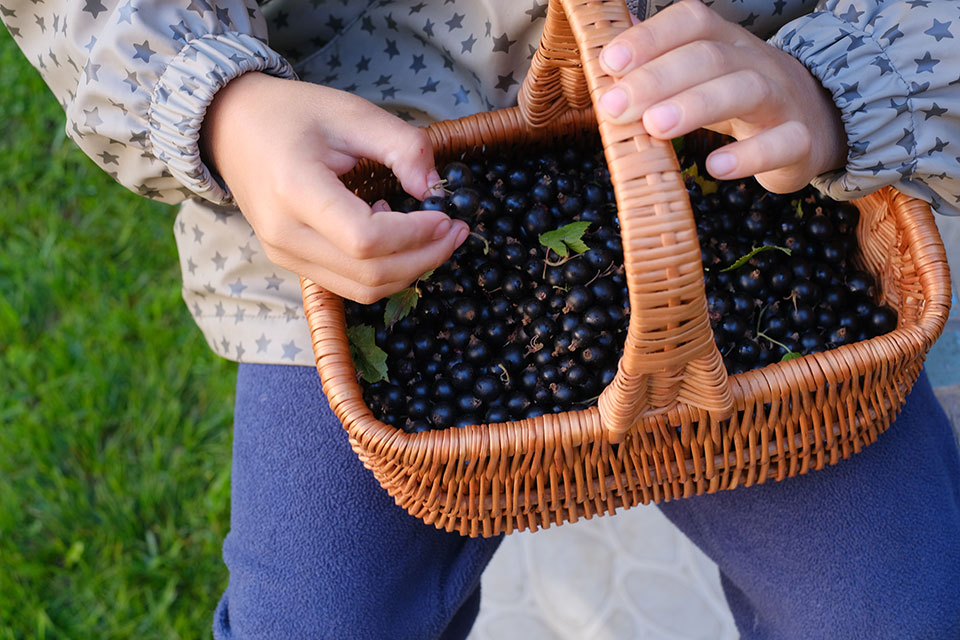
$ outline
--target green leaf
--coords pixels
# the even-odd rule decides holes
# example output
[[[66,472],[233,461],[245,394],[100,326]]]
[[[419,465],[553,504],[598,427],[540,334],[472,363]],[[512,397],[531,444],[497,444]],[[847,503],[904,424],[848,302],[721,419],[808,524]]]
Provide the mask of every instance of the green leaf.
[[[749,260],[759,253],[769,250],[779,250],[790,256],[791,254],[791,249],[774,245],[764,245],[753,249],[748,253],[740,257],[731,265],[720,270],[720,272],[725,272],[734,270],[746,264]]]
[[[384,313],[384,323],[387,328],[391,328],[394,324],[408,315],[416,307],[419,300],[420,294],[416,286],[412,286],[395,293],[388,297]]]
[[[350,348],[351,356],[357,369],[365,381],[373,383],[383,380],[389,380],[386,362],[387,354],[375,344],[375,329],[367,323],[353,327],[347,327],[346,332]]]
[[[703,176],[699,176],[694,180],[700,187],[703,195],[709,195],[718,191],[719,187],[718,182]]]
[[[419,284],[429,279],[433,274],[436,269],[432,269],[418,277],[412,286],[398,292],[389,296],[384,313],[384,323],[387,328],[391,327],[397,322],[407,316],[417,305],[420,295]]]
[[[682,173],[683,179],[692,178],[695,183],[699,186],[703,195],[709,195],[718,191],[719,187],[718,183],[708,177],[700,175],[697,164],[693,164],[685,169]]]
[[[800,220],[804,215],[804,211],[802,207],[802,203],[800,199],[796,199],[791,201],[791,205],[795,212],[795,217]]]
[[[782,358],[781,357],[781,362],[783,362],[798,358],[802,356],[802,354],[792,351],[787,352],[789,353],[784,354]]]
[[[579,254],[588,251],[589,247],[583,242],[582,237],[591,223],[584,221],[580,221],[567,224],[555,230],[543,233],[539,237],[540,244],[555,252],[562,258],[567,257],[570,249]]]

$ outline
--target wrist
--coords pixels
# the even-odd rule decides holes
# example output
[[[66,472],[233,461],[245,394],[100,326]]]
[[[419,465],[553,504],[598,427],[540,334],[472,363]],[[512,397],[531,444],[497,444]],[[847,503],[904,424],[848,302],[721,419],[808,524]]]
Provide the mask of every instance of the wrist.
[[[811,75],[815,89],[815,94],[819,99],[820,115],[816,121],[818,126],[811,132],[815,137],[815,147],[818,151],[818,158],[814,166],[814,176],[845,167],[848,150],[847,137],[840,110],[835,104],[830,93]]]
[[[810,180],[826,172],[843,167],[846,163],[847,151],[847,138],[840,110],[835,103],[829,90],[825,88],[818,78],[811,73],[803,63],[788,53],[774,48],[778,55],[783,56],[792,70],[792,84],[801,90],[792,92],[792,96],[802,96],[797,105],[797,118],[808,126],[811,143],[808,168]]]
[[[274,82],[284,80],[255,71],[251,71],[237,77],[220,89],[207,108],[200,131],[199,146],[202,160],[208,168],[226,179],[224,175],[224,161],[231,155],[230,144],[236,141],[237,135],[246,125],[245,120],[250,117],[258,104],[262,102],[265,88]]]

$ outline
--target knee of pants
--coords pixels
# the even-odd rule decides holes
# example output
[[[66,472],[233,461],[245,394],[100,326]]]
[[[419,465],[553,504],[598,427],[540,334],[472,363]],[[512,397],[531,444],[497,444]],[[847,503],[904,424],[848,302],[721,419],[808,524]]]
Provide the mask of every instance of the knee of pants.
[[[428,640],[441,637],[454,618],[461,625],[473,622],[461,620],[463,605],[477,592],[481,573],[501,540],[467,539],[422,527],[424,545],[410,548],[406,557],[392,548],[370,549],[366,557],[355,556],[338,558],[306,551],[302,562],[277,564],[271,560],[248,554],[228,536],[223,554],[230,570],[230,583],[215,616],[215,628],[219,625],[218,637],[244,640],[256,638],[363,640],[397,639]]]

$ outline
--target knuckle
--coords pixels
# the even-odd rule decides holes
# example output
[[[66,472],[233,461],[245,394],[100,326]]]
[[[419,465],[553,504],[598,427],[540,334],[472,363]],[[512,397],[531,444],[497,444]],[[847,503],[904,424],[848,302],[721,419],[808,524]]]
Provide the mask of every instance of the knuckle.
[[[379,262],[370,262],[363,265],[358,274],[358,279],[360,283],[368,287],[379,287],[389,282],[389,271],[384,265]]]
[[[269,261],[275,265],[294,272],[297,270],[297,262],[296,258],[280,247],[272,244],[265,243],[260,241],[265,255]]]
[[[678,9],[686,12],[685,19],[689,21],[689,26],[693,32],[698,33],[702,32],[710,28],[713,23],[714,14],[708,7],[698,0],[686,0],[676,5]]]
[[[368,232],[356,227],[352,227],[345,232],[342,248],[346,254],[353,258],[360,260],[366,260],[375,256],[378,243],[375,237]]]
[[[770,86],[768,78],[755,69],[747,69],[738,74],[738,81],[741,86],[737,89],[741,94],[745,94],[750,97],[752,102],[757,105],[769,104],[770,100],[776,97]]]
[[[690,45],[693,50],[694,55],[699,64],[705,68],[715,70],[715,72],[720,72],[726,69],[727,63],[727,53],[724,46],[715,41],[709,40],[698,40]]]
[[[362,287],[362,288],[355,290],[350,297],[355,301],[361,304],[367,305],[375,303],[383,296],[380,294],[378,289],[370,287]]]
[[[634,51],[642,61],[650,58],[651,53],[657,50],[657,41],[655,31],[643,23],[634,26],[617,38],[623,44]]]
[[[657,89],[662,86],[665,79],[655,65],[646,65],[636,69],[626,76],[622,81],[629,86],[632,91],[634,96],[645,96],[653,94]]]
[[[691,119],[698,121],[705,119],[709,119],[715,111],[717,104],[715,97],[712,93],[701,87],[697,87],[686,92],[683,96],[681,106],[685,121]]]
[[[813,144],[813,137],[808,127],[803,123],[796,121],[787,122],[789,135],[793,141],[795,152],[800,154],[805,155],[811,151]]]
[[[414,147],[418,148],[430,149],[433,147],[429,136],[424,129],[410,126],[409,131],[410,141]]]
[[[748,155],[753,171],[764,170],[772,168],[779,144],[775,140],[769,136],[758,136],[755,140],[755,153]]]
[[[259,221],[256,230],[257,236],[263,246],[265,252],[269,258],[271,254],[279,254],[283,241],[286,236],[286,225],[279,220],[273,217],[269,217]]]
[[[274,196],[277,201],[281,203],[291,203],[296,202],[298,197],[302,194],[302,186],[300,183],[297,172],[283,172],[281,171],[272,176],[270,180]]]
[[[432,157],[432,144],[428,135],[422,128],[407,125],[397,131],[396,143],[391,151],[387,153],[387,165],[395,168],[401,161],[406,162],[414,161],[423,157]]]

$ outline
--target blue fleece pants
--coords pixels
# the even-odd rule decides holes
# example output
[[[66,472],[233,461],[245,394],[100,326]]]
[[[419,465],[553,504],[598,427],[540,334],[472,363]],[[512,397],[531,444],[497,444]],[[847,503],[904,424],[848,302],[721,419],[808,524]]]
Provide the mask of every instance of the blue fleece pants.
[[[435,530],[398,508],[351,451],[344,431],[327,406],[314,368],[241,364],[238,376],[234,434],[231,529],[222,549],[231,577],[213,618],[216,639],[424,640],[465,638],[479,609],[479,578],[501,539],[469,539]],[[661,510],[718,564],[727,598],[743,639],[960,639],[960,462],[950,426],[922,375],[896,424],[874,444],[840,465],[786,481],[662,504]]]

